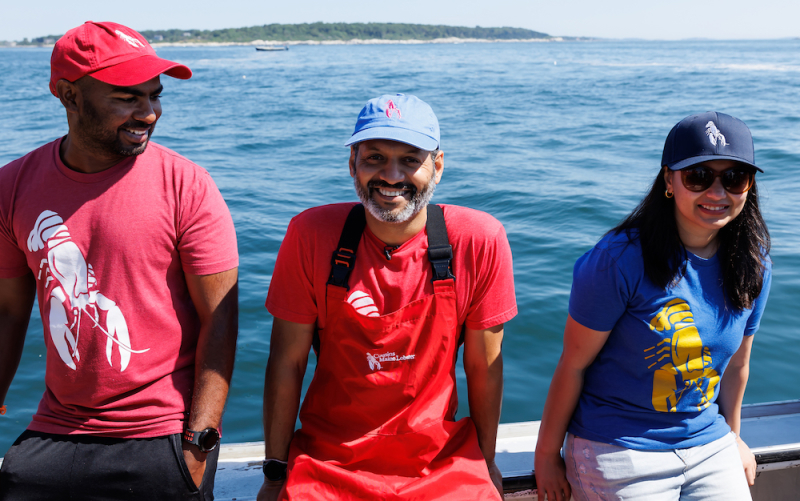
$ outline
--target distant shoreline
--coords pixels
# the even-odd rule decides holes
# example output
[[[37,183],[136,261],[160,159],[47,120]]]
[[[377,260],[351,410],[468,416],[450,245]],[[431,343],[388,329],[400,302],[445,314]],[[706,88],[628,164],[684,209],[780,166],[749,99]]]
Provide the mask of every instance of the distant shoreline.
[[[316,40],[298,41],[275,41],[257,40],[250,42],[158,42],[150,43],[154,47],[185,47],[208,46],[285,46],[308,45],[405,45],[438,44],[481,43],[528,43],[559,42],[564,41],[564,37],[554,37],[543,39],[487,39],[450,37],[426,40],[416,39],[397,40],[377,39],[330,40],[320,41]]]
[[[264,40],[257,40],[250,42],[149,42],[154,48],[165,47],[218,47],[241,46],[286,46],[309,45],[407,45],[440,44],[483,43],[539,43],[573,41],[591,41],[595,39],[580,37],[554,37],[530,39],[487,39],[450,37],[426,40],[418,39],[395,40],[377,39],[329,40],[284,41]],[[54,44],[23,45],[12,42],[0,43],[0,47],[15,48],[48,47],[52,48]]]

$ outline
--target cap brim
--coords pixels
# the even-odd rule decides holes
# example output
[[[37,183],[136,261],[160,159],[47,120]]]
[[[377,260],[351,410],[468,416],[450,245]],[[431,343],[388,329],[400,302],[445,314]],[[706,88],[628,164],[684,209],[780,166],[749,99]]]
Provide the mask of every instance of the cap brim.
[[[193,73],[187,66],[151,55],[145,55],[140,57],[98,70],[87,75],[108,84],[118,86],[134,86],[148,81],[162,74],[181,79],[190,79]]]
[[[425,151],[432,151],[438,148],[439,144],[437,140],[424,134],[414,131],[397,127],[382,127],[378,126],[362,130],[352,135],[350,139],[343,146],[349,146],[366,140],[379,139],[391,140],[405,143]]]
[[[753,167],[754,168],[763,173],[763,170],[754,164],[744,160],[740,157],[721,155],[703,155],[701,156],[691,157],[683,160],[672,165],[668,165],[669,169],[674,171],[683,169],[704,162],[712,160],[729,160]]]

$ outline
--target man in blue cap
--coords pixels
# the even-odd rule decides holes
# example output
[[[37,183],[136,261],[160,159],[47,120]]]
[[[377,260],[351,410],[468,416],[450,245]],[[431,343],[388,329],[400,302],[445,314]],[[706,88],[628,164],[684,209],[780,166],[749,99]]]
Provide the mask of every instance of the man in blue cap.
[[[414,96],[398,94],[371,99],[362,110],[350,141],[350,174],[361,203],[334,204],[310,209],[293,218],[279,252],[266,304],[274,319],[265,388],[264,421],[266,447],[265,480],[258,499],[501,499],[502,477],[493,460],[502,398],[502,325],[516,315],[511,253],[503,226],[488,214],[457,206],[428,204],[444,171],[444,154],[439,148],[439,125],[431,107]],[[471,417],[456,421],[455,361],[462,342]],[[312,346],[317,356],[315,373],[300,412],[301,428],[294,432],[303,378]]]

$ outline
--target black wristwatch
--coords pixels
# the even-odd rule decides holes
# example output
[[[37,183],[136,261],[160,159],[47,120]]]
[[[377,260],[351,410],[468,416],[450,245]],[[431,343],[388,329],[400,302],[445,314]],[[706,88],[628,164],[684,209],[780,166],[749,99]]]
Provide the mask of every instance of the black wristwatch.
[[[274,481],[286,480],[287,462],[275,459],[268,459],[263,462],[262,470],[267,480]]]
[[[218,445],[220,441],[220,434],[218,430],[214,428],[207,428],[201,431],[185,430],[182,436],[183,440],[198,447],[200,451],[205,453],[213,451]]]

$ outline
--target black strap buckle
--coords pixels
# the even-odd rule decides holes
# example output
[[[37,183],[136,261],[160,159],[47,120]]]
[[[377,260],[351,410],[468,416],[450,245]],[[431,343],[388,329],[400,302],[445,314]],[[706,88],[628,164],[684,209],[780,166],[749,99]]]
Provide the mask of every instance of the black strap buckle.
[[[451,265],[453,258],[452,246],[450,245],[442,208],[434,203],[427,206],[427,222],[426,224],[429,248],[428,249],[428,256],[433,268],[433,282],[443,280],[456,279],[451,270]]]
[[[428,252],[429,260],[433,266],[434,274],[432,281],[444,280],[451,279],[456,280],[450,269],[450,264],[453,258],[452,245],[448,245],[446,246],[429,247]]]
[[[328,283],[337,286],[345,288],[349,291],[348,278],[355,260],[355,253],[352,249],[340,248],[333,254],[331,261],[331,272]]]
[[[365,215],[363,205],[359,204],[353,207],[348,215],[337,246],[337,250],[333,252],[331,263],[331,272],[327,284],[344,288],[349,291],[348,279],[355,262],[357,249],[366,223]]]

